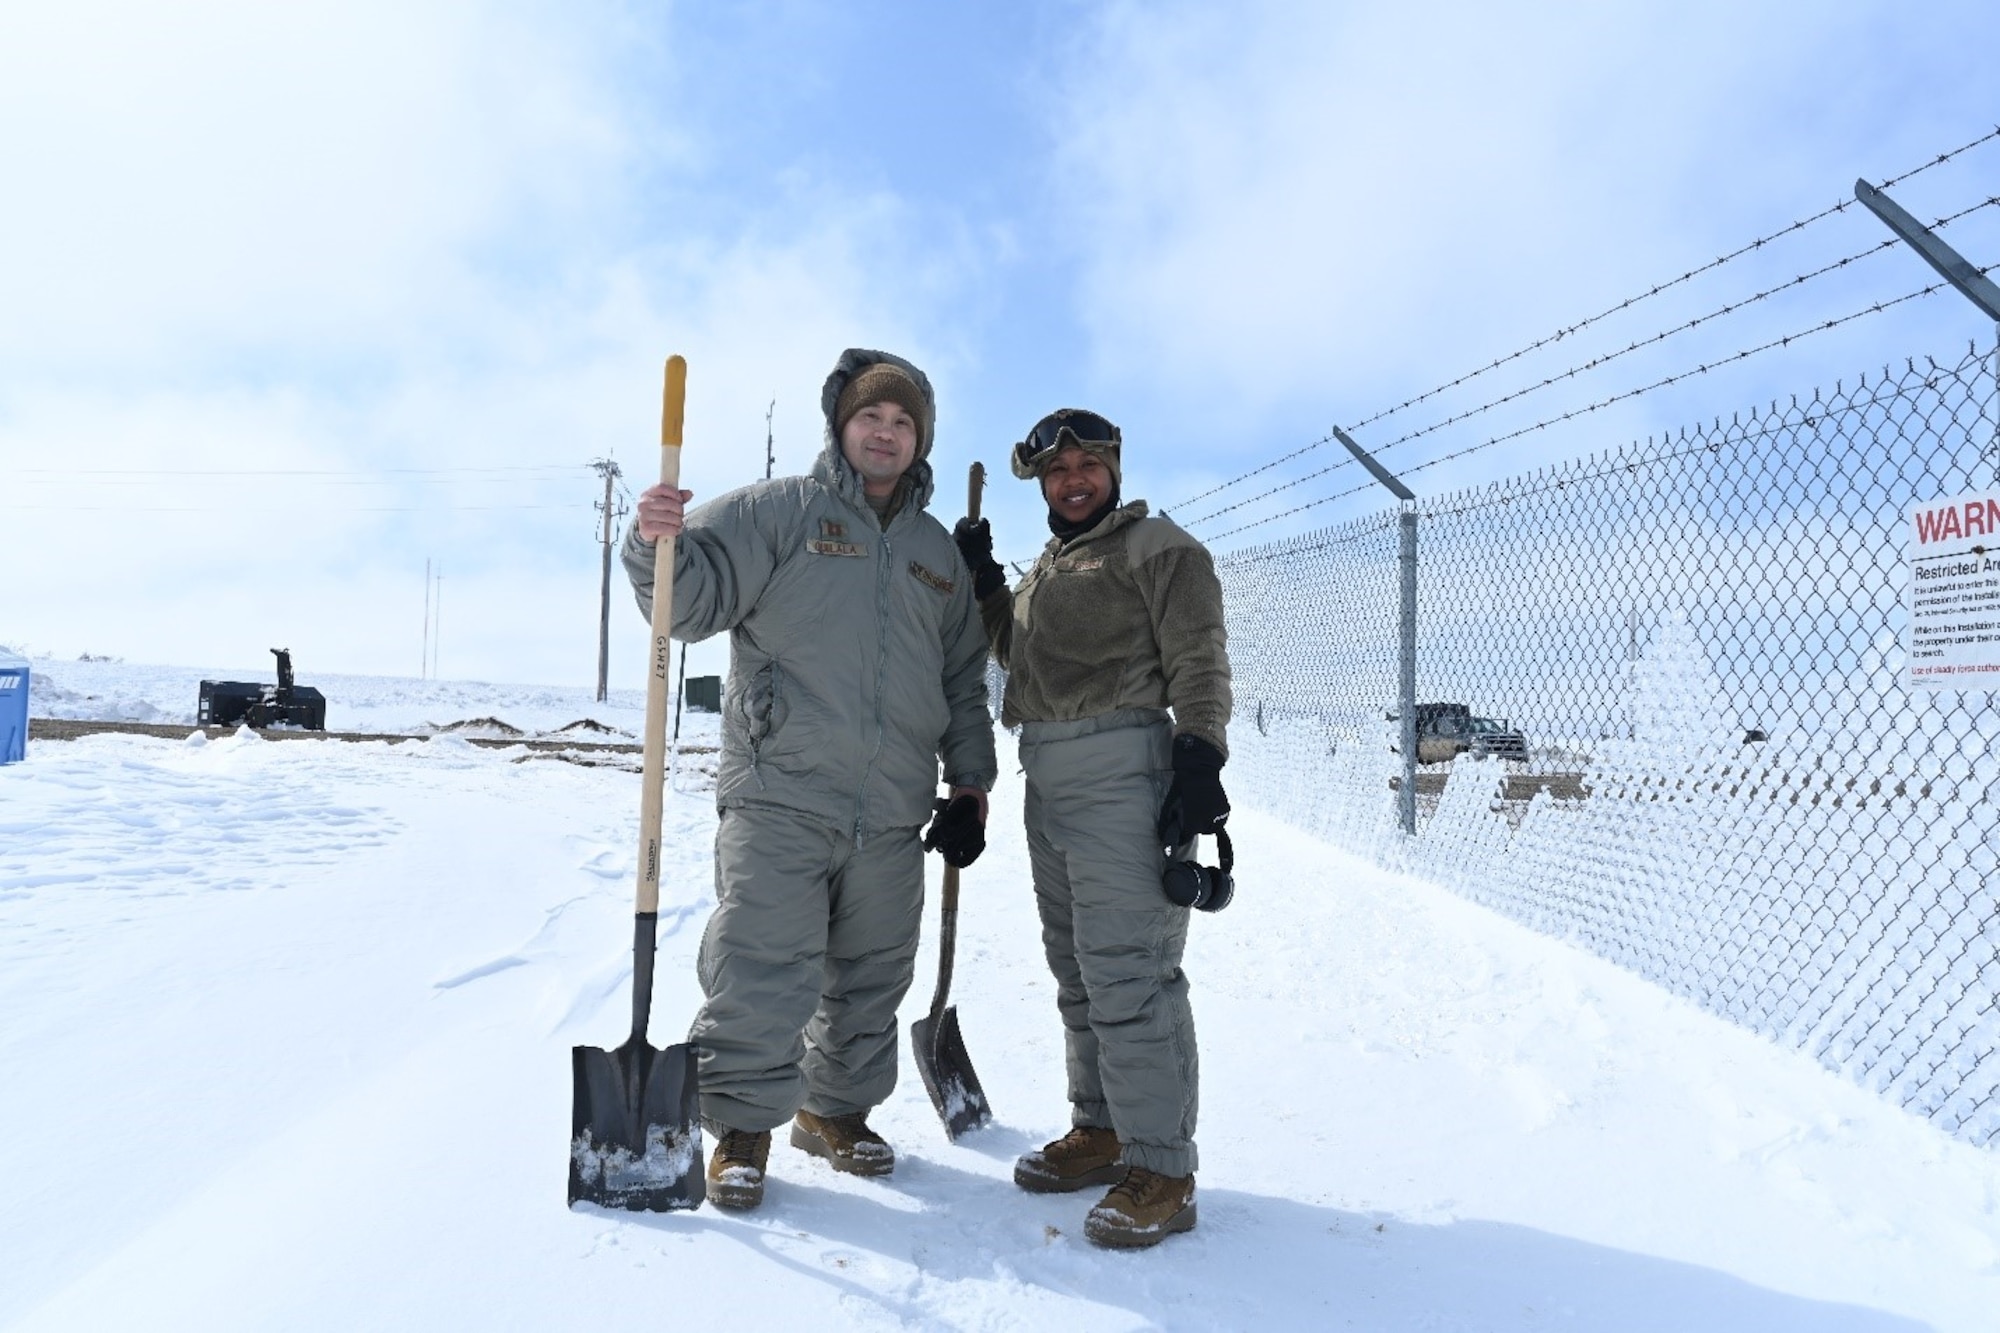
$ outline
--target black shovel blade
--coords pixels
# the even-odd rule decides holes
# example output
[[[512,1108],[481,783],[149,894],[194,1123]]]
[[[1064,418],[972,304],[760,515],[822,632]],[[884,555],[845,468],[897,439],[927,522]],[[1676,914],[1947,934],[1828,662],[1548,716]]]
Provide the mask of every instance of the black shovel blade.
[[[615,1050],[579,1046],[573,1048],[574,1099],[568,1194],[571,1206],[581,1201],[617,1209],[659,1212],[697,1208],[706,1197],[697,1096],[696,1048],[683,1042],[658,1051],[641,1041],[630,1041]]]
[[[918,1070],[925,1088],[951,1140],[991,1122],[992,1112],[965,1047],[954,1006],[945,1008],[934,1025],[929,1015],[911,1024],[911,1039]]]

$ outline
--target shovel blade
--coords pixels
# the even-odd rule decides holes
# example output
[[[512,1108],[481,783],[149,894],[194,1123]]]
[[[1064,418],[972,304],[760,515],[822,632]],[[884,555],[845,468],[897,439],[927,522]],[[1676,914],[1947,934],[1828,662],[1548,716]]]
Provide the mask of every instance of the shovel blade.
[[[569,1203],[588,1202],[607,1208],[657,1212],[694,1209],[706,1198],[697,1096],[696,1048],[683,1042],[657,1051],[644,1043],[630,1041],[615,1050],[579,1046],[573,1049],[573,1122],[568,1191]]]
[[[954,1006],[945,1008],[934,1025],[929,1015],[911,1024],[911,1039],[918,1070],[925,1088],[944,1125],[948,1138],[955,1141],[963,1134],[989,1123],[993,1114],[965,1047]]]

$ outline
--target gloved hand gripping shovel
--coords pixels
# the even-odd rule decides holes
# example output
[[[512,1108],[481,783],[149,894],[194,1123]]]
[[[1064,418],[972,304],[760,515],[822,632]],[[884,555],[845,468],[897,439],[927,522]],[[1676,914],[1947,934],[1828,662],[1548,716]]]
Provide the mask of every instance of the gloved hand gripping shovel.
[[[911,1043],[921,1080],[945,1127],[948,1138],[954,1140],[967,1131],[986,1125],[993,1115],[965,1047],[955,1007],[947,1007],[954,957],[960,869],[947,863],[943,874],[942,913],[939,949],[939,978],[928,1015],[910,1025]],[[984,473],[982,464],[971,465],[968,508],[971,519],[978,520]]]
[[[568,1199],[628,1210],[661,1211],[696,1208],[705,1198],[695,1047],[681,1042],[656,1051],[647,1041],[656,948],[664,777],[666,711],[675,538],[658,540],[642,768],[642,802],[634,950],[633,1025],[627,1041],[614,1051],[582,1046],[573,1048],[574,1101]],[[662,429],[661,482],[678,486],[686,365],[677,354],[666,363]]]

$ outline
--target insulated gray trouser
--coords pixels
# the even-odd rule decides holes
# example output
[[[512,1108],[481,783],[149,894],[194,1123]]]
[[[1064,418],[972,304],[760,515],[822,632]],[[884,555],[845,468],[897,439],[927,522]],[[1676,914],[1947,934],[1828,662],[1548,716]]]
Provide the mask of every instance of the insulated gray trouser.
[[[1163,712],[1133,709],[1075,722],[1023,724],[1020,751],[1026,775],[1025,821],[1045,952],[1058,988],[1058,1005],[1065,1030],[1068,1090],[1074,1125],[1114,1128],[1128,1163],[1175,1177],[1196,1171],[1197,1053],[1187,980],[1180,967],[1190,912],[1167,901],[1160,884],[1166,859],[1155,834],[1159,810],[1171,777],[1171,726]]]
[[[924,888],[922,852],[916,828],[869,833],[863,845],[804,815],[773,809],[729,807],[722,810],[716,840],[716,907],[709,919],[698,957],[698,975],[706,998],[688,1034],[701,1048],[699,1068],[701,1114],[710,1131],[775,1129],[802,1108],[826,1116],[865,1112],[887,1099],[897,1079],[897,1009],[911,983],[921,924]]]

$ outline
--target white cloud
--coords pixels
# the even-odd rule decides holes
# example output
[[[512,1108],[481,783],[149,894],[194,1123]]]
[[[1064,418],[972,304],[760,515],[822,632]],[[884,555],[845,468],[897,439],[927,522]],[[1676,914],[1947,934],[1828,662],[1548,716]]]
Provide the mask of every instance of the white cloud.
[[[1492,5],[1110,4],[1065,56],[1049,120],[1057,144],[1049,194],[1083,264],[1078,306],[1106,382],[1162,397],[1159,415],[1203,442],[1159,498],[1173,500],[1479,366],[1843,196],[1857,172],[1906,168],[1989,128],[1977,86],[1932,66],[1948,58],[1887,5],[1749,6],[1697,3]],[[1591,415],[1583,430],[1537,435],[1426,475],[1428,490],[1627,440],[1876,366],[1889,354],[1953,349],[1976,330],[1933,306],[1801,343],[1773,376],[1710,374],[1684,394],[1661,393]],[[1562,370],[1883,238],[1871,220],[1844,216],[1795,246],[1734,266],[1724,283],[1675,292],[1577,339],[1362,437],[1372,445]],[[1823,281],[1807,303],[1771,302],[1587,379],[1535,396],[1384,460],[1404,467],[1849,311]],[[1896,295],[1929,279],[1918,267],[1870,269],[1866,300]],[[1934,21],[1970,35],[1997,29],[1986,9],[1960,5]],[[1960,194],[1985,193],[1976,162],[1959,171]],[[1294,504],[1339,488],[1321,481],[1288,495]],[[1271,481],[1333,461],[1316,455]],[[1353,513],[1368,495],[1318,514]]]
[[[1909,65],[1910,50],[1828,53],[1888,11],[1853,5],[1804,35],[1792,15],[1720,6],[1443,7],[1108,5],[1049,67],[1021,76],[1051,117],[1046,186],[996,197],[965,163],[1019,164],[1013,123],[924,126],[966,153],[945,170],[829,93],[817,17],[782,7],[688,31],[691,15],[659,7],[348,4],[68,4],[10,12],[0,50],[0,156],[11,173],[0,221],[0,558],[50,570],[29,597],[9,597],[0,634],[60,651],[259,661],[273,609],[318,597],[333,670],[407,670],[427,555],[446,560],[461,632],[450,670],[564,680],[595,664],[594,477],[528,486],[469,479],[385,488],[161,484],[157,508],[192,497],[218,513],[141,514],[130,483],[12,484],[24,467],[518,467],[618,455],[636,491],[655,469],[660,361],[674,351],[691,359],[685,482],[705,498],[762,475],[764,412],[775,395],[778,469],[800,471],[819,449],[818,386],[840,347],[882,346],[914,357],[938,382],[946,516],[974,453],[997,472],[987,503],[1010,556],[1038,545],[1042,508],[1005,474],[999,443],[1051,397],[1096,396],[1128,426],[1131,493],[1169,502],[1554,328],[1841,192],[1854,173],[1920,161],[1969,128],[1912,88],[1960,86]],[[1765,396],[1711,382],[1664,419],[1643,404],[1592,419],[1607,444]],[[1432,486],[1518,470],[1559,444],[1537,437],[1425,476]],[[644,657],[621,589],[613,668],[635,675]],[[1961,346],[1963,322],[1942,338],[1892,340],[1895,353]],[[120,513],[18,508],[57,495]],[[361,499],[426,507],[416,514],[359,514]],[[1845,373],[1883,360],[1873,346],[1833,363]],[[784,108],[838,116],[801,132]],[[467,509],[500,498],[569,509]]]
[[[1064,162],[1092,260],[1088,307],[1108,358],[1163,360],[1170,373],[1220,363],[1243,388],[1270,393],[1325,376],[1330,344],[1350,358],[1351,374],[1374,374],[1490,326],[1535,327],[1572,312],[1537,295],[1552,285],[1564,296],[1621,250],[1658,254],[1667,222],[1661,188],[1697,148],[1687,122],[1709,93],[1740,73],[1743,47],[1670,36],[1713,28],[1716,15],[1678,7],[1673,23],[1623,7],[1618,31],[1599,7],[1452,5],[1427,10],[1253,4],[1236,10],[1115,6],[1073,69],[1071,95],[1060,99]],[[1630,82],[1669,65],[1679,71],[1672,99]]]
[[[0,156],[10,163],[9,207],[0,214],[0,250],[19,259],[0,270],[0,353],[46,365],[82,356],[116,367],[171,356],[212,364],[328,351],[328,342],[363,357],[433,330],[452,313],[446,293],[477,264],[480,244],[496,247],[566,219],[628,155],[631,125],[591,74],[592,44],[611,35],[465,4],[83,4],[16,8],[0,51]]]
[[[664,15],[548,6],[76,6],[27,16],[0,46],[0,159],[21,162],[20,207],[0,211],[0,253],[36,258],[0,268],[0,458],[9,468],[69,468],[85,475],[0,486],[0,556],[41,571],[7,606],[9,635],[50,649],[193,661],[252,661],[286,635],[327,670],[405,670],[417,654],[424,559],[443,559],[456,618],[446,669],[510,679],[570,679],[594,669],[598,576],[591,476],[511,482],[467,477],[358,486],[355,479],[117,478],[104,469],[441,469],[577,463],[615,452],[635,492],[657,475],[660,363],[672,351],[692,361],[683,482],[706,497],[764,475],[764,412],[775,394],[779,469],[801,471],[820,447],[819,383],[842,346],[890,346],[950,375],[952,304],[976,259],[879,188],[858,194],[796,170],[781,179],[705,179],[705,144],[674,125],[680,75]],[[644,652],[621,578],[614,608],[614,680],[638,676]],[[483,510],[490,503],[576,507]]]

